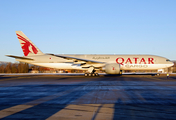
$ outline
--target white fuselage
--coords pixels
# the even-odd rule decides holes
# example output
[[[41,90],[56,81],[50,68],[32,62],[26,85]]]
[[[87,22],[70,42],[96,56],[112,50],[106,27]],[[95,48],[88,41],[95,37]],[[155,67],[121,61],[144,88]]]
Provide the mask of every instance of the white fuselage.
[[[18,61],[29,63],[35,65],[47,67],[51,68],[62,69],[86,69],[86,67],[93,66],[98,68],[102,68],[107,64],[111,63],[115,63],[120,64],[120,69],[123,70],[154,70],[166,68],[173,66],[173,63],[171,62],[167,59],[163,57],[152,55],[63,55],[65,56],[74,57],[82,59],[92,60],[94,61],[103,62],[103,64],[95,63],[87,63],[83,65],[80,64],[84,63],[82,61],[78,62],[80,61],[75,62],[72,60],[61,58],[58,57],[45,54],[45,55],[32,56],[28,56],[33,59],[35,59],[33,61],[29,60],[15,59]]]

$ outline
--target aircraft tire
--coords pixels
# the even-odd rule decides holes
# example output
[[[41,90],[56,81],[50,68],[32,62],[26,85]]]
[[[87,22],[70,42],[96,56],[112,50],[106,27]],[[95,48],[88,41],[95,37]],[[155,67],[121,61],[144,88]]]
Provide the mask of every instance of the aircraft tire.
[[[94,73],[92,73],[92,76],[95,77],[97,75]]]
[[[99,76],[99,74],[97,73],[95,73],[95,76]]]
[[[88,73],[85,73],[84,76],[87,77],[88,77]]]
[[[90,73],[87,75],[90,77],[93,75]]]

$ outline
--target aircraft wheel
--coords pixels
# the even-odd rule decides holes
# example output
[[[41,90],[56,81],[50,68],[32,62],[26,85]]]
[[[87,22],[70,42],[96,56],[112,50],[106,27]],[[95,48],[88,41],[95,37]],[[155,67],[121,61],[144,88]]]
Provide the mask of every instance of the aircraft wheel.
[[[92,73],[92,76],[95,77],[96,76],[95,73]]]
[[[92,75],[91,73],[88,74],[90,78]]]
[[[88,73],[85,73],[84,76],[87,77],[88,75]]]
[[[99,74],[97,73],[95,73],[95,76],[99,76]]]

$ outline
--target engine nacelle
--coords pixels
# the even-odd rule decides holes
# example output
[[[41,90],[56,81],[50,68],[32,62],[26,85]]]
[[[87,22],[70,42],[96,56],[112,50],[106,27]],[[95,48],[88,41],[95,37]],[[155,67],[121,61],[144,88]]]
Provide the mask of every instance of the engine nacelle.
[[[105,72],[108,74],[120,74],[121,70],[120,72],[120,64],[114,63],[109,63],[111,64],[106,64],[105,67]]]

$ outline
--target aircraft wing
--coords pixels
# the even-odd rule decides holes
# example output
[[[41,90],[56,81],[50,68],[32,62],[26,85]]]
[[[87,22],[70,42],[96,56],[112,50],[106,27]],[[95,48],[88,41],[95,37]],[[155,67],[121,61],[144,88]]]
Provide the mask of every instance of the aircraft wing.
[[[30,60],[35,60],[30,58],[25,57],[21,57],[12,55],[7,55],[5,56],[12,57],[17,59]]]
[[[82,62],[90,64],[104,64],[104,62],[95,61],[91,60],[78,58],[74,57],[65,56],[61,55],[49,54],[50,55],[57,57],[63,58],[69,60],[73,60],[75,62]]]

